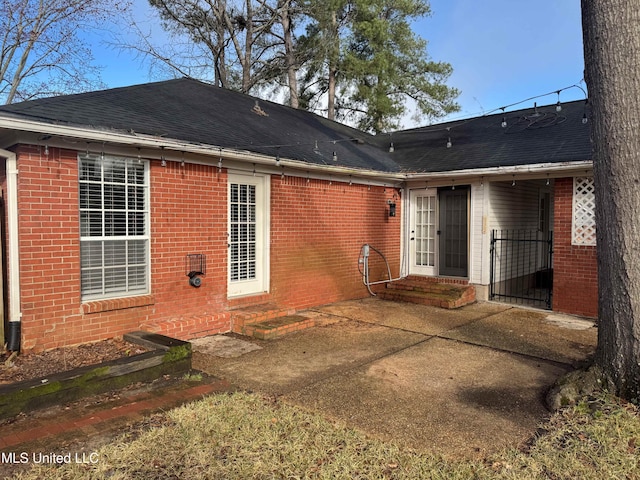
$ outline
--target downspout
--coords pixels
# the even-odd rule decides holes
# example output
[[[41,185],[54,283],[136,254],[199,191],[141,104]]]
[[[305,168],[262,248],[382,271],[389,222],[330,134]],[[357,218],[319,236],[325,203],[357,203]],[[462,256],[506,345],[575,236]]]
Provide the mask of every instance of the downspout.
[[[7,187],[7,196],[6,211],[8,227],[8,232],[7,236],[9,245],[8,254],[8,266],[10,278],[9,283],[9,313],[7,350],[12,351],[20,351],[21,333],[20,282],[19,242],[18,227],[18,199],[17,182],[18,174],[16,154],[8,150],[0,149],[0,157],[4,157],[6,162]]]

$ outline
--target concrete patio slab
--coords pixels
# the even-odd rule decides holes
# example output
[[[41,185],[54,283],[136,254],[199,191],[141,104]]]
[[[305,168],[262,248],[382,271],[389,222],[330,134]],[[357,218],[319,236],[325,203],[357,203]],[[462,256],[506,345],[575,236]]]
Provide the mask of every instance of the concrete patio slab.
[[[485,302],[469,305],[462,308],[449,310],[436,307],[389,301],[383,301],[373,298],[341,302],[313,309],[315,311],[344,318],[422,333],[426,335],[437,335],[453,328],[496,313],[509,310],[511,306]]]
[[[560,323],[549,321],[545,312],[524,309],[510,308],[510,309],[464,325],[446,332],[442,336],[447,338],[536,357],[543,359],[575,365],[594,353],[597,336],[597,329],[593,323],[590,328],[582,329],[572,328],[574,324],[566,322]],[[585,325],[583,319],[580,325]]]
[[[258,350],[262,348],[254,343],[229,336],[221,335],[212,336],[191,340],[192,348],[197,350],[205,354],[225,358],[234,358],[239,357],[251,351]]]
[[[265,341],[250,339],[257,345],[264,348],[248,353],[238,358],[221,358],[208,355],[195,344],[192,360],[195,368],[208,372],[216,371],[221,376],[233,384],[245,389],[280,395],[295,390],[416,344],[426,339],[425,335],[347,320],[293,333],[275,340]]]
[[[566,368],[484,348],[438,338],[433,338],[405,350],[288,395],[287,399],[302,407],[321,411],[352,426],[389,441],[395,441],[405,446],[457,458],[483,457],[499,448],[521,444],[529,438],[547,413],[541,401],[542,394]]]
[[[263,348],[235,358],[223,358],[207,355],[194,346],[193,366],[245,389],[283,397],[286,401],[340,420],[367,433],[407,446],[457,458],[483,457],[505,446],[515,447],[529,439],[549,414],[544,405],[544,394],[558,377],[573,368],[573,363],[583,360],[592,352],[596,341],[595,328],[577,330],[546,320],[546,313],[493,303],[479,303],[454,310],[450,310],[372,299],[336,303],[303,313],[322,325],[269,341],[250,340]]]

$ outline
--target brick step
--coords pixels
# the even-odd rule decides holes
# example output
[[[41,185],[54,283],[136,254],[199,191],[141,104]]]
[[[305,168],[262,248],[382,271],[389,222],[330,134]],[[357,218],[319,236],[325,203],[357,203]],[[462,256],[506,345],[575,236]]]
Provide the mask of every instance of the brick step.
[[[253,323],[244,325],[242,334],[264,340],[270,340],[285,335],[294,331],[297,331],[312,327],[316,324],[314,319],[298,315],[288,315],[261,322]]]
[[[464,291],[469,285],[461,285],[446,283],[428,282],[412,280],[413,279],[407,280],[406,279],[397,282],[393,282],[386,285],[387,289],[395,290],[416,291],[426,293],[446,294],[447,292]]]
[[[426,282],[418,282],[404,280],[389,284],[385,290],[379,292],[378,295],[381,299],[414,303],[433,306],[450,309],[460,307],[475,302],[475,288],[471,285],[462,285],[446,283]]]
[[[230,312],[222,312],[216,314],[186,317],[177,317],[169,320],[158,322],[145,322],[139,327],[143,330],[168,336],[182,340],[187,340],[220,333],[227,331],[230,317]]]
[[[243,328],[247,325],[260,323],[286,316],[294,314],[296,310],[292,309],[282,308],[274,304],[266,303],[267,304],[254,305],[233,310],[230,311],[231,319],[232,331],[241,334],[246,334]]]

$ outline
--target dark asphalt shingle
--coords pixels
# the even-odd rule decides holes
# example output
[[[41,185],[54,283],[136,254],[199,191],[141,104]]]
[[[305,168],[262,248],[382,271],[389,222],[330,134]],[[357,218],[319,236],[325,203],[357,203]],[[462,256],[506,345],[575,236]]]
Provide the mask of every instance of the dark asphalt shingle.
[[[179,79],[80,94],[41,99],[0,107],[0,112],[9,112],[47,122],[152,135],[194,143],[237,149],[298,160],[314,164],[327,164],[391,172],[398,171],[399,167],[381,150],[375,145],[375,137],[317,115],[216,87],[191,79]],[[265,115],[255,113],[256,100]],[[338,162],[333,162],[333,152],[337,154]]]
[[[536,112],[533,107],[506,114],[508,127],[501,128],[503,113],[374,136],[308,112],[295,109],[189,79],[178,79],[94,92],[41,99],[0,107],[0,111],[45,122],[150,135],[198,144],[243,150],[316,164],[334,165],[374,170],[382,173],[397,172],[437,172],[534,164],[583,161],[591,159],[590,126],[581,122],[586,109],[584,101],[567,102],[560,113],[556,114],[555,105],[538,107]],[[255,102],[266,115],[254,112]],[[388,153],[390,141],[394,143],[395,152]],[[445,148],[449,135],[453,146]],[[338,162],[333,161],[333,152],[337,154]]]
[[[407,172],[437,172],[534,164],[591,160],[590,125],[582,123],[583,115],[589,112],[584,100],[563,103],[561,112],[557,113],[554,105],[520,110],[506,113],[507,127],[502,127],[502,113],[393,133],[379,140],[381,146],[388,148],[392,138],[395,152],[389,155]],[[445,147],[450,136],[452,148]]]

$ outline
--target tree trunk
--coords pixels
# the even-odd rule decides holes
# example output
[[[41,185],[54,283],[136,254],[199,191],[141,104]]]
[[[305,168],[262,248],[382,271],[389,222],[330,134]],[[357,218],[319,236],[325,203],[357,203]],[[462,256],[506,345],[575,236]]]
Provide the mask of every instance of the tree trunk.
[[[586,80],[589,92],[592,115],[592,127],[598,258],[599,324],[596,363],[602,369],[615,392],[628,400],[640,400],[640,74],[640,11],[636,0],[582,0],[582,13]]]
[[[246,18],[247,16],[244,50],[244,54],[241,59],[242,73],[242,82],[241,93],[249,93],[252,86],[252,53],[255,40],[254,35],[254,15],[252,3],[252,0],[246,0],[245,4],[246,6]]]
[[[216,43],[214,55],[214,69],[215,85],[225,88],[228,88],[228,82],[226,58],[226,40],[225,35],[226,31],[225,26],[226,24],[224,20],[227,7],[226,0],[221,0],[223,1],[216,2],[212,8],[215,12],[214,16],[216,21],[215,26]]]
[[[328,87],[327,118],[330,120],[335,120],[335,103],[336,87],[337,65],[339,53],[339,41],[340,43],[338,28],[337,16],[336,11],[332,12],[331,41],[331,48],[329,57],[328,76]]]
[[[296,55],[292,33],[292,24],[290,14],[290,1],[285,1],[281,8],[280,19],[284,34],[284,43],[289,94],[289,105],[293,108],[299,108],[299,102],[297,80],[297,66]]]

